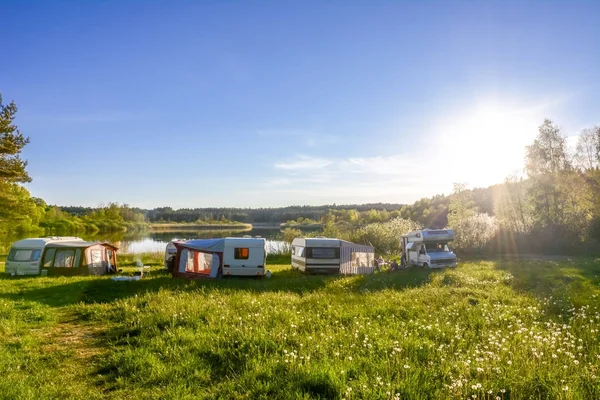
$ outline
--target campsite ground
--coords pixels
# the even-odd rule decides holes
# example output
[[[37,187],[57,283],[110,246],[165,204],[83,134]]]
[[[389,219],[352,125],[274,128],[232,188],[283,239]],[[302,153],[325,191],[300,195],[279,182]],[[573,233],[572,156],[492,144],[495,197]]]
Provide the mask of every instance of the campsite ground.
[[[228,279],[198,282],[173,279],[155,266],[150,276],[138,281],[115,282],[106,277],[0,278],[0,393],[2,398],[157,398],[349,398],[357,399],[404,398],[466,398],[493,399],[554,398],[577,399],[600,398],[600,259],[561,260],[517,260],[467,261],[456,269],[433,271],[418,269],[369,276],[339,277],[304,276],[283,265],[271,265],[272,279]],[[125,257],[121,261],[131,263],[134,259]]]

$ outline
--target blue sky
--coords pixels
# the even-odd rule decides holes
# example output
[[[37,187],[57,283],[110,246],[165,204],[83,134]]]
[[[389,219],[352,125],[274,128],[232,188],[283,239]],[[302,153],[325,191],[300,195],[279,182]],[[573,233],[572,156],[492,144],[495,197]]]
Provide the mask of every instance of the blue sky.
[[[3,39],[0,86],[5,102],[15,100],[19,108],[17,124],[32,141],[24,150],[33,182],[27,185],[32,194],[54,204],[95,206],[112,201],[143,207],[261,206],[380,202],[413,202],[419,198],[451,191],[452,182],[464,181],[475,187],[500,183],[507,174],[522,170],[524,146],[531,143],[544,116],[554,119],[570,137],[584,128],[600,123],[600,1],[491,2],[313,1],[200,2],[116,1],[95,2],[5,1],[0,2]]]

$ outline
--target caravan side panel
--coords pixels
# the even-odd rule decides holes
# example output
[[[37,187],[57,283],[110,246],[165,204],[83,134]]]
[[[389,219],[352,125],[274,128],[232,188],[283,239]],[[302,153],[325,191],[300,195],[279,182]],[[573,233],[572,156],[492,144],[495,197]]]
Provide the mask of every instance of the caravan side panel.
[[[265,274],[266,254],[264,246],[264,242],[251,243],[235,242],[227,243],[223,253],[223,276],[262,276]]]

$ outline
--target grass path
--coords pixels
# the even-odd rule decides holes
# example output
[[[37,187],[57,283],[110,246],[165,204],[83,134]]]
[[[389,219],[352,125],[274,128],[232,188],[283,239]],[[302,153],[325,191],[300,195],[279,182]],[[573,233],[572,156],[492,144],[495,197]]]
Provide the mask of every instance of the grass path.
[[[71,308],[63,309],[55,310],[56,320],[56,324],[48,329],[43,329],[38,332],[38,341],[42,344],[41,351],[50,353],[68,350],[70,354],[69,363],[75,363],[82,367],[75,370],[82,371],[88,367],[93,362],[93,358],[107,352],[107,348],[100,337],[101,333],[101,328],[96,324],[81,321],[76,313]]]

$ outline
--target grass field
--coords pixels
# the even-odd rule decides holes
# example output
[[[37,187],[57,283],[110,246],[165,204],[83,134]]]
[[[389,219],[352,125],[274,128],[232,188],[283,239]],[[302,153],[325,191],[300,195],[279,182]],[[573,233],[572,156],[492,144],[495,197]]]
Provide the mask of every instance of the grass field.
[[[577,259],[560,261],[467,261],[454,270],[432,271],[418,269],[356,277],[302,276],[285,265],[271,265],[272,279],[230,279],[197,282],[173,279],[155,267],[150,276],[139,281],[115,282],[106,277],[0,278],[0,398],[28,399],[65,398],[142,398],[339,399],[443,399],[447,398],[506,399],[600,399],[600,260]]]

